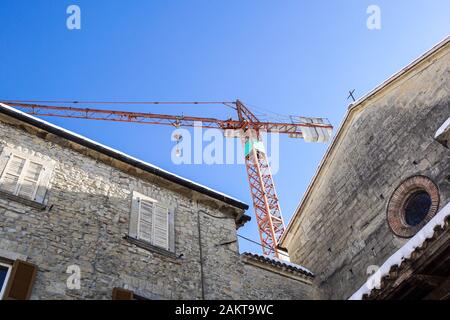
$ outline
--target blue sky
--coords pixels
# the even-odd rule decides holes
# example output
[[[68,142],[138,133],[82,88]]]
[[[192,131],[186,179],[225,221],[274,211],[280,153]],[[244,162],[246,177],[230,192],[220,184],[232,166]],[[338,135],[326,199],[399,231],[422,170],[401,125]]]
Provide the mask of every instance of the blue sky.
[[[348,107],[347,91],[356,88],[355,96],[359,97],[393,74],[450,33],[450,2],[446,0],[373,0],[321,1],[213,0],[128,1],[80,0],[44,0],[38,1],[2,0],[0,4],[0,67],[1,72],[0,99],[12,99],[190,101],[229,101],[239,98],[250,106],[285,114],[326,117],[337,127]],[[245,169],[242,165],[174,165],[170,155],[173,144],[170,139],[172,128],[52,118],[47,120],[188,178],[251,203]],[[281,137],[280,171],[274,176],[285,220],[289,221],[327,147]],[[205,108],[135,107],[129,110],[226,117],[229,113]],[[81,30],[68,30],[66,26],[66,8],[73,3],[81,8]],[[382,30],[368,30],[366,8],[373,3],[381,8]],[[255,240],[259,238],[254,220],[238,232]],[[241,250],[261,251],[257,245],[241,241]]]

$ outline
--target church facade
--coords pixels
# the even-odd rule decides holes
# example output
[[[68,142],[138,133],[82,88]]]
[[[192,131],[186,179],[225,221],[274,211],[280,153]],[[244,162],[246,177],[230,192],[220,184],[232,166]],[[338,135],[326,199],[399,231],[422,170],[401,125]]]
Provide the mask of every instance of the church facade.
[[[450,151],[448,146],[450,107],[450,36],[367,95],[350,105],[344,120],[310,184],[281,240],[281,246],[287,249],[293,262],[302,264],[315,272],[318,298],[327,299],[370,298],[391,299],[432,297],[445,298],[445,294],[432,296],[433,291],[449,292],[448,280],[450,269],[448,204],[450,200]]]

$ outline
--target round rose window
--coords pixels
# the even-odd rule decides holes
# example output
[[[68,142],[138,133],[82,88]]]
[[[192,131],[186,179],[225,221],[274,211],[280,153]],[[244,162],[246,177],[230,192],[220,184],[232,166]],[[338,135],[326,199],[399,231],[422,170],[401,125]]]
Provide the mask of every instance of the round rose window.
[[[387,213],[388,222],[390,227],[395,234],[401,237],[411,237],[421,229],[437,212],[439,205],[439,191],[437,187],[429,178],[422,176],[415,176],[404,181],[394,192],[389,202]]]

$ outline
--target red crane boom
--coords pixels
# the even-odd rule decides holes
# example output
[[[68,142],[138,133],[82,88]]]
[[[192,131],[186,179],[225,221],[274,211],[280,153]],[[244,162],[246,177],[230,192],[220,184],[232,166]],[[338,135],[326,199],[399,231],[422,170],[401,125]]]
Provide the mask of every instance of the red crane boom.
[[[214,128],[224,130],[234,130],[238,132],[245,149],[245,161],[249,184],[264,255],[280,257],[278,242],[285,229],[285,226],[268,160],[261,141],[262,132],[288,134],[292,137],[299,138],[304,138],[304,131],[313,128],[333,129],[329,123],[318,123],[306,121],[286,123],[280,122],[268,122],[260,121],[240,100],[233,102],[159,102],[119,103],[123,104],[152,104],[157,105],[180,104],[221,104],[233,108],[237,113],[238,119],[221,119],[202,117],[172,115],[87,108],[58,105],[48,105],[61,103],[68,104],[120,104],[112,102],[72,102],[50,101],[2,101],[3,103],[15,106],[20,110],[31,115],[70,118],[151,124],[191,127],[200,126],[204,128]]]

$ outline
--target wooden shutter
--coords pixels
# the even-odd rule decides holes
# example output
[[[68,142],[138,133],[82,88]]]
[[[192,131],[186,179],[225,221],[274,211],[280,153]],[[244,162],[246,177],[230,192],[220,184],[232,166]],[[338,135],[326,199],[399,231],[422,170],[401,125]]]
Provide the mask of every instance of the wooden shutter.
[[[7,147],[3,147],[2,151],[0,155],[0,177],[1,177],[12,154],[11,150]]]
[[[159,205],[155,203],[153,213],[153,245],[169,250],[169,226],[168,213],[168,209]]]
[[[119,288],[113,288],[112,296],[112,300],[133,300],[134,298],[133,292],[125,289]]]
[[[152,236],[153,214],[153,209],[154,203],[140,199],[139,208],[138,235],[140,239],[147,241],[152,242]]]
[[[35,279],[37,271],[37,267],[33,264],[20,260],[16,260],[13,265],[11,273],[6,290],[5,289],[4,298],[6,300],[28,300],[31,294],[32,289]]]
[[[40,203],[44,203],[45,198],[51,177],[52,174],[54,170],[55,164],[56,163],[52,161],[51,163],[46,163],[43,168],[40,176],[36,192],[34,199],[35,201]]]
[[[38,183],[41,173],[43,170],[43,166],[37,162],[27,161],[21,180],[18,195],[22,197],[34,200],[36,191],[38,187]]]
[[[55,166],[55,161],[48,159],[46,160],[37,158],[19,151],[14,151],[7,147],[4,147],[0,156],[0,189],[2,190],[24,198],[30,199],[43,204],[51,176]]]
[[[171,208],[173,209],[170,209],[168,214],[170,215],[168,217],[169,221],[169,251],[174,252],[175,252],[175,209]]]
[[[12,155],[9,160],[7,165],[1,178],[1,189],[12,194],[16,194],[21,174],[26,162],[26,159],[13,155]]]
[[[129,236],[137,238],[146,241],[155,246],[161,247],[166,250],[175,251],[174,232],[174,215],[169,213],[169,209],[158,204],[158,202],[146,196],[142,195],[137,192],[133,192],[130,220],[129,232]]]
[[[139,238],[138,233],[139,214],[140,200],[139,194],[135,191],[133,191],[131,206],[131,211],[129,221],[129,233],[128,235],[133,238]]]

